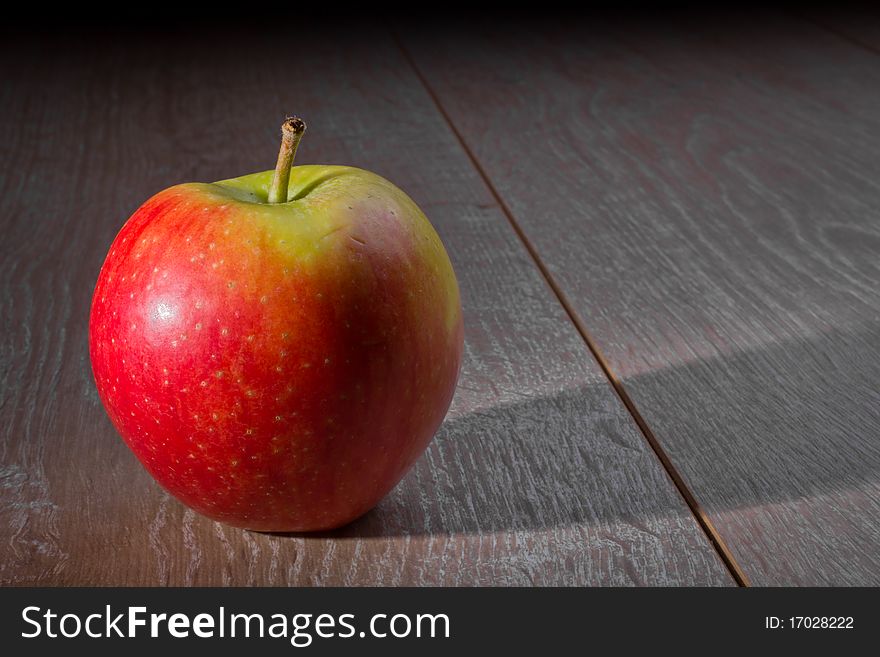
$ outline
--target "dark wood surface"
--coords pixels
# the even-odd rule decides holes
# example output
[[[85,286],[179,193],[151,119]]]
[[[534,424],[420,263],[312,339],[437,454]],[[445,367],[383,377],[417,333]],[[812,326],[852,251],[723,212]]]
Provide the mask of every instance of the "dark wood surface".
[[[806,21],[772,15],[742,20],[591,24],[590,28],[539,26],[523,31],[485,26],[458,33],[455,43],[420,33],[404,39],[421,73],[622,388],[752,584],[880,584],[880,158],[880,59],[876,53]]]
[[[0,581],[4,584],[233,584],[435,585],[499,584],[732,585],[734,579],[606,377],[389,32],[367,32],[340,38],[296,41],[260,34],[199,40],[168,38],[13,40],[0,46],[3,85],[0,91],[2,234],[0,401],[3,422],[0,449]],[[309,118],[310,129],[297,158],[303,162],[345,163],[371,168],[407,190],[435,223],[453,259],[462,289],[466,328],[466,356],[454,406],[432,446],[406,479],[374,512],[340,531],[318,536],[276,536],[229,529],[190,512],[158,488],[115,434],[95,393],[87,354],[87,316],[94,280],[110,242],[126,217],[148,196],[178,181],[220,179],[272,166],[281,117],[294,110]],[[309,58],[310,65],[289,76],[291,63]]]

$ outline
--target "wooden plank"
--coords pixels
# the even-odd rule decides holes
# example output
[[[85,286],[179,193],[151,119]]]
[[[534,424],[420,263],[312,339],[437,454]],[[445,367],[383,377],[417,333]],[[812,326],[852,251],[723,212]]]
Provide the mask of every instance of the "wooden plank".
[[[403,39],[440,102],[645,420],[749,578],[756,584],[880,584],[880,355],[880,157],[880,68],[875,57],[803,22],[750,16],[748,20],[679,24],[531,25],[528,30],[479,26],[457,32],[454,40],[416,32]]]
[[[732,580],[475,171],[390,38],[367,30],[332,39],[241,33],[161,42],[131,34],[120,40],[6,42],[2,46],[1,154],[5,163],[2,288],[2,476],[0,582],[7,584],[408,584],[732,584]],[[198,517],[158,490],[115,434],[98,401],[89,372],[85,327],[93,284],[106,249],[125,217],[146,197],[177,181],[220,179],[272,166],[283,113],[296,110],[311,125],[298,159],[359,165],[375,170],[408,190],[436,224],[459,273],[466,318],[466,356],[458,392],[448,419],[426,456],[379,508],[347,528],[324,536],[273,536],[230,529]]]

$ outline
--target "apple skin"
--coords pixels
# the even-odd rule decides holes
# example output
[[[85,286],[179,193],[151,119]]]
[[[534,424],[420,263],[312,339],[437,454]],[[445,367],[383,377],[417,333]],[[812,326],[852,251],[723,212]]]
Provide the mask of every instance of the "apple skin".
[[[337,166],[294,166],[286,203],[267,203],[272,171],[212,184],[185,183],[158,193],[137,210],[116,237],[97,280],[90,317],[90,356],[99,395],[116,429],[150,474],[182,503],[215,520],[252,530],[287,532],[326,530],[344,525],[370,510],[392,489],[425,450],[448,410],[458,377],[463,347],[463,329],[458,285],[446,251],[427,218],[406,194],[379,176],[360,169]]]

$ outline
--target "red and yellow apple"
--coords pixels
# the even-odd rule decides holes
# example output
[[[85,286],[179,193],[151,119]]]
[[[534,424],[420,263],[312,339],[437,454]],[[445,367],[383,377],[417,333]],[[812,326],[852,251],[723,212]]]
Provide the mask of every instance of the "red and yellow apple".
[[[135,212],[115,239],[98,278],[90,316],[90,356],[99,394],[116,429],[150,474],[180,501],[206,516],[238,527],[266,531],[310,531],[340,527],[368,511],[394,487],[425,449],[444,418],[454,391],[462,354],[462,322],[458,286],[449,258],[436,232],[414,201],[387,180],[361,169],[341,166],[290,166],[302,125],[287,121],[285,139],[298,130],[292,149],[283,147],[278,169],[211,184],[181,184],[156,194]]]

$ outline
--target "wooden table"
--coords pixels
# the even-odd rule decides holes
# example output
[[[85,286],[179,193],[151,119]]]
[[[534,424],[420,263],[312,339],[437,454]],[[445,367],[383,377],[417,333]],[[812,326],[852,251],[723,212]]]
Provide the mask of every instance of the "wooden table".
[[[0,272],[0,583],[22,585],[250,585],[738,585],[880,584],[880,56],[878,23],[767,15],[759,20],[479,24],[447,30],[367,24],[334,32],[288,35],[257,30],[21,36],[0,43],[1,265]],[[455,402],[431,448],[394,492],[374,511],[342,530],[318,536],[274,536],[230,529],[195,515],[159,489],[116,435],[95,393],[87,351],[87,315],[96,275],[115,232],[142,200],[177,181],[221,179],[273,166],[280,119],[290,111],[306,116],[310,125],[298,161],[352,164],[372,169],[406,189],[432,220],[451,254],[462,287],[467,350]]]

